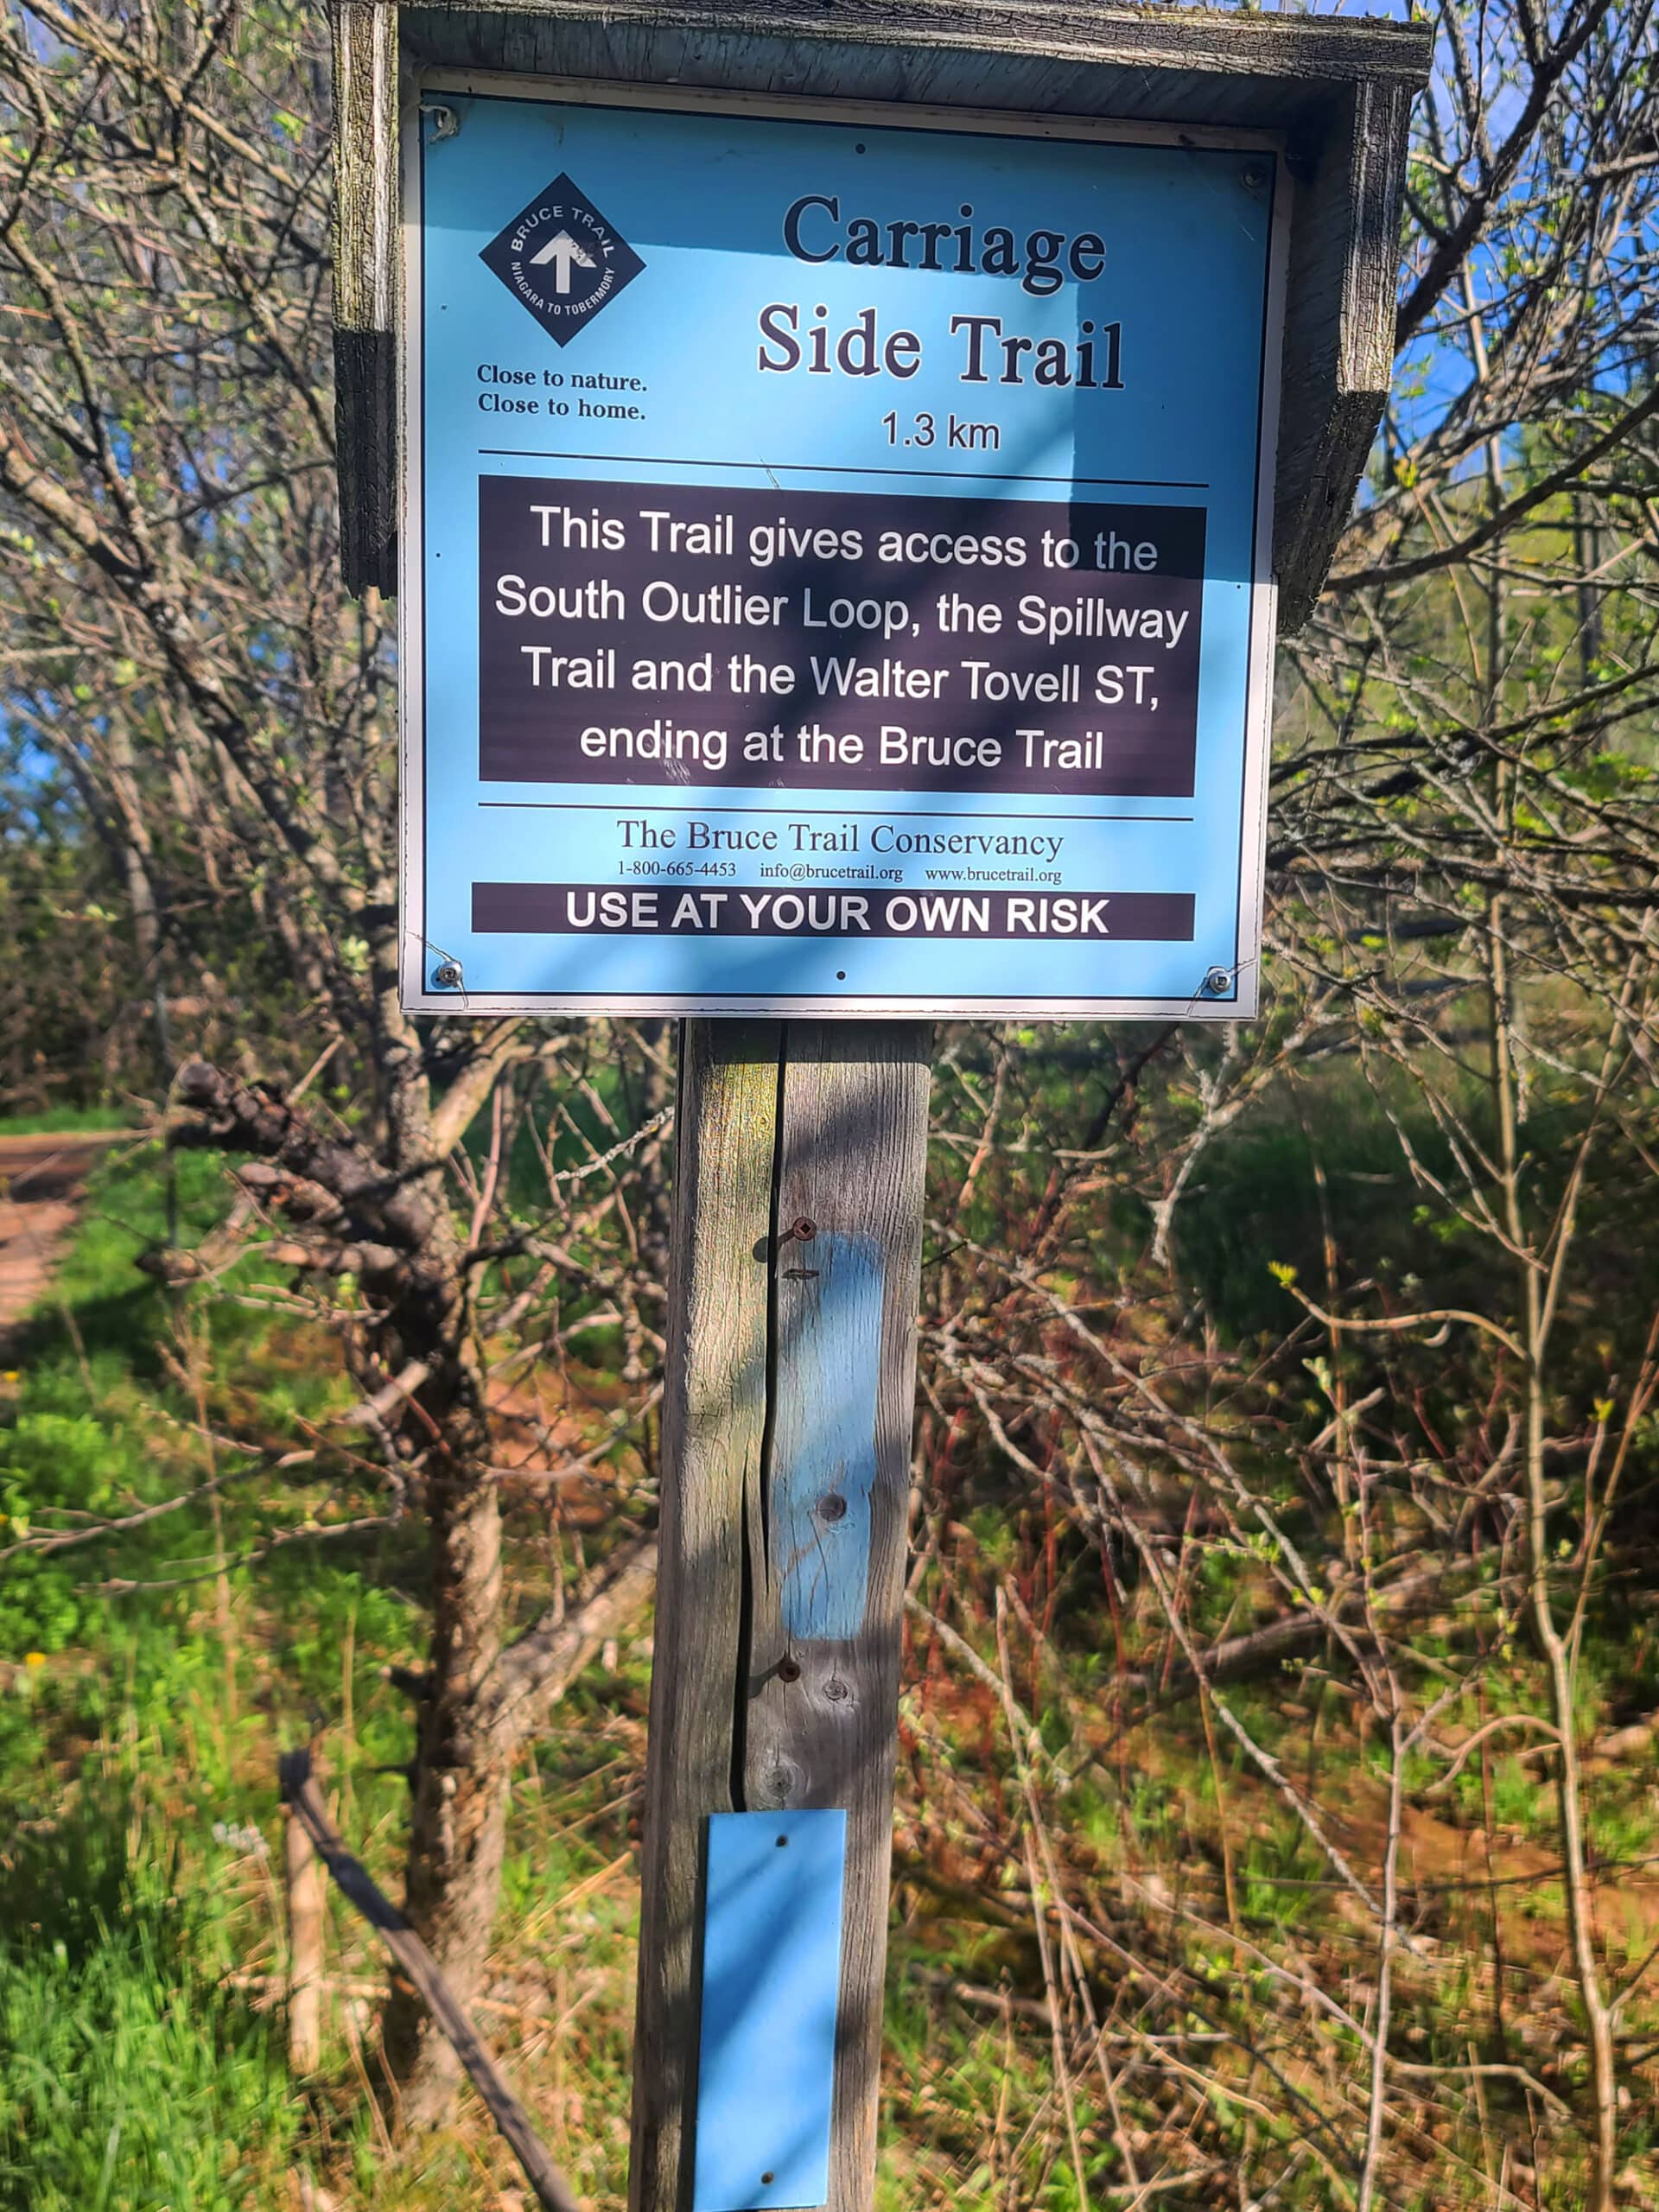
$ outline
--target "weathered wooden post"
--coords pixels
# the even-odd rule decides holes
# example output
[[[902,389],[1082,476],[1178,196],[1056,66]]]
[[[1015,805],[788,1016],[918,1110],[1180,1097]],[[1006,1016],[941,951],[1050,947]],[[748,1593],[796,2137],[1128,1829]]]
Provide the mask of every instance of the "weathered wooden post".
[[[1273,636],[1303,621],[1322,582],[1388,392],[1406,124],[1430,58],[1427,27],[1336,18],[953,0],[834,11],[797,0],[335,0],[342,551],[348,583],[401,594],[406,1004],[424,1013],[674,1014],[683,1020],[660,1571],[645,1840],[632,2198],[636,2212],[869,2211],[872,2201],[931,1021],[951,1016],[1237,1019],[1255,1010]]]
[[[827,2192],[795,2201],[854,2206],[867,2200],[874,2167],[928,1085],[927,1033],[914,1024],[690,1022],[684,1029],[661,1550],[643,1878],[632,2194],[639,2207],[680,2206],[700,2157],[712,2205],[716,2177],[746,2177],[758,2203],[787,2204],[799,2177],[785,2163],[827,2160]],[[845,1853],[829,1979],[814,1941],[796,1961],[773,1923],[738,1903],[716,1922],[705,1918],[709,1815],[845,1813]],[[738,1983],[773,1974],[794,2033],[765,2013],[752,2040],[733,2032],[716,2083],[698,2080],[700,2004],[713,1967]],[[795,1915],[809,1905],[787,1854],[810,1839],[766,1821],[759,1847]],[[825,1879],[816,1864],[798,1876],[810,1886]]]
[[[297,2081],[316,2073],[321,2056],[322,2002],[327,1923],[327,1885],[325,1871],[304,1827],[289,1811],[284,1817],[284,1865],[289,1950],[286,1996],[289,2067]]]

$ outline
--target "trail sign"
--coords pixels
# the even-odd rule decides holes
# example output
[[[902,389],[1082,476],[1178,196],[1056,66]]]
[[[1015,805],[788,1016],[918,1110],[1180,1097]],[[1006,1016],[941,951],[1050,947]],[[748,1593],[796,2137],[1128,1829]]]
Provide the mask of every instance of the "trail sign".
[[[1256,134],[869,112],[868,109],[436,77],[406,129],[408,422],[403,591],[408,1003],[478,1011],[1237,1015],[1255,1009],[1272,647],[1271,515],[1290,180],[1280,149]]]
[[[845,9],[781,0],[334,0],[338,214],[334,270],[343,570],[352,589],[401,590],[406,999],[426,1011],[1243,1014],[1253,1008],[1270,640],[1308,617],[1388,394],[1408,113],[1433,50],[1428,23],[1054,0],[925,0]],[[931,1040],[925,1019],[684,1021],[664,1382],[659,1567],[645,1796],[630,2202],[633,2212],[872,2212]]]

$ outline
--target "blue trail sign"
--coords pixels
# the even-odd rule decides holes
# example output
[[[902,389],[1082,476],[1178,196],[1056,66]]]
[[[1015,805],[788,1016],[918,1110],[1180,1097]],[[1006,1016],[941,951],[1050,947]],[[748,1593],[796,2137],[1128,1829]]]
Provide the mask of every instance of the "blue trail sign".
[[[603,89],[459,78],[432,81],[406,138],[406,462],[403,591],[405,999],[424,1010],[1230,1017],[1255,1010],[1273,627],[1270,516],[1287,183],[1280,154],[1257,135],[930,115]]]

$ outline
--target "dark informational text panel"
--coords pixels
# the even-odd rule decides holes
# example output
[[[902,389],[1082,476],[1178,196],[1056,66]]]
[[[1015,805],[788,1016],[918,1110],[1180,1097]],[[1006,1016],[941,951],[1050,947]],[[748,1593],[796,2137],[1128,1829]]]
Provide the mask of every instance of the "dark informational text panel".
[[[910,497],[482,478],[480,496],[480,775],[482,781],[803,790],[1192,797],[1193,785],[1204,571],[1204,510]]]

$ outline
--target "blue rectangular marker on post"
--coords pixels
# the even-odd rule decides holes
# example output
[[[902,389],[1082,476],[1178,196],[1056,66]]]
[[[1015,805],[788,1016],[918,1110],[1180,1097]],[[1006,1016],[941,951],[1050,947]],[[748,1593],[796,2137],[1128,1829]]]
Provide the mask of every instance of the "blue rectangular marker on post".
[[[828,2196],[831,2113],[841,1968],[846,1814],[839,1808],[711,1815],[709,1830],[692,2212],[782,2212],[824,2205]]]

